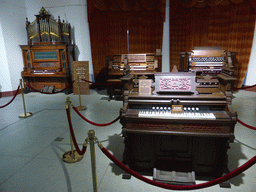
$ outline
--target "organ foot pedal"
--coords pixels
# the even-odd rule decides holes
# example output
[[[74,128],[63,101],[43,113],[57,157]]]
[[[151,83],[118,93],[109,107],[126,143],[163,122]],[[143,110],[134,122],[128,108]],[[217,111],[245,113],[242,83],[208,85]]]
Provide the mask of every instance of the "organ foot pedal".
[[[123,171],[122,179],[131,179],[131,174],[127,173],[128,172]],[[126,166],[129,168],[129,166],[127,164]]]
[[[194,171],[190,172],[185,172],[169,171],[165,171],[154,168],[153,173],[153,180],[158,182],[175,185],[194,185],[195,183],[195,173]]]
[[[48,93],[53,93],[55,89],[55,86],[44,86],[44,87],[41,91],[41,92]]]
[[[229,180],[226,181],[221,183],[218,185],[222,188],[231,188],[231,184],[230,184]],[[225,173],[221,176],[223,176],[227,173]],[[229,171],[228,170],[228,172],[229,172]]]

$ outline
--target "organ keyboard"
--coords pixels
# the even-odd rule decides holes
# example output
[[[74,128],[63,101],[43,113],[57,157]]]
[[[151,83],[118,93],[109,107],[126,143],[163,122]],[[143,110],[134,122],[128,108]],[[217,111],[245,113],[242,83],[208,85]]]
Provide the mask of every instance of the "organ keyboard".
[[[192,52],[190,56],[189,57],[189,71],[191,71],[195,72],[199,74],[201,73],[205,75],[208,74],[213,75],[220,74],[225,63],[225,51],[223,50],[198,50],[192,50]]]
[[[151,118],[168,119],[198,119],[211,120],[215,120],[216,118],[214,114],[215,113],[206,113],[192,112],[178,113],[174,113],[167,111],[139,111],[138,116],[138,117],[143,118]]]
[[[232,107],[228,105],[226,97],[223,93],[219,92],[219,93],[206,94],[180,95],[159,95],[141,96],[136,93],[131,93],[128,97],[127,103],[125,103],[125,107],[121,111],[125,110],[122,122],[124,124],[123,129],[124,132],[139,132],[142,130],[137,127],[129,127],[126,123],[136,124],[138,122],[150,122],[154,124],[160,123],[173,124],[208,124],[215,125],[215,127],[221,127],[222,125],[226,125],[230,128],[226,128],[220,131],[219,129],[213,130],[194,130],[190,132],[185,132],[177,133],[174,125],[172,130],[171,128],[161,129],[166,134],[192,135],[196,134],[199,136],[205,136],[206,133],[213,136],[220,137],[224,136],[232,141],[234,138],[234,126],[236,118],[236,113],[232,109]]]
[[[233,142],[234,138],[234,129],[236,122],[236,113],[232,108],[231,95],[226,93],[231,90],[220,89],[222,82],[223,84],[230,83],[222,79],[220,82],[216,78],[211,80],[210,78],[202,79],[196,79],[196,72],[175,72],[171,73],[155,73],[154,77],[154,81],[151,86],[151,94],[145,95],[139,93],[138,88],[134,87],[129,84],[124,87],[124,102],[123,107],[120,112],[121,114],[122,133],[125,139],[124,162],[133,169],[140,171],[151,171],[156,168],[156,169],[176,171],[195,171],[197,175],[220,176],[225,172],[227,168],[226,153],[228,149],[229,142]],[[129,74],[129,77],[123,79],[125,85],[130,81],[133,82],[133,76]],[[174,165],[183,165],[180,167]]]

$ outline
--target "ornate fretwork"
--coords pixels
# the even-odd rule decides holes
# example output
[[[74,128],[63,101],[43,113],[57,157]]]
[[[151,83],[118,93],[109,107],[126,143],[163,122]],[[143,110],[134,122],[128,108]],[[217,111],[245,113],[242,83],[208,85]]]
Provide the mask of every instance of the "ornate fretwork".
[[[36,20],[31,23],[29,22],[27,18],[26,19],[26,27],[28,40],[28,44],[31,45],[36,44],[34,45],[47,44],[57,44],[64,43],[71,44],[71,35],[70,33],[71,29],[70,24],[65,22],[66,21],[61,21],[60,17],[58,17],[58,22],[53,19],[51,19],[51,15],[50,13],[46,11],[44,7],[42,7],[38,15],[34,15],[36,16]]]
[[[39,12],[39,14],[41,17],[45,17],[47,15],[51,16],[50,15],[47,11],[46,11],[44,7],[43,6]]]

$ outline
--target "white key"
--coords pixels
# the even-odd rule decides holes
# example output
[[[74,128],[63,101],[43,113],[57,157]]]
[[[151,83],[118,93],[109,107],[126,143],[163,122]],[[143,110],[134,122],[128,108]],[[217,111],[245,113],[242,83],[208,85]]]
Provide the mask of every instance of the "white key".
[[[202,119],[211,120],[216,119],[216,118],[213,113],[191,113],[193,112],[185,113],[174,113],[167,111],[153,111],[155,112],[149,111],[140,111],[138,115],[138,117],[145,118],[151,118],[168,119]]]

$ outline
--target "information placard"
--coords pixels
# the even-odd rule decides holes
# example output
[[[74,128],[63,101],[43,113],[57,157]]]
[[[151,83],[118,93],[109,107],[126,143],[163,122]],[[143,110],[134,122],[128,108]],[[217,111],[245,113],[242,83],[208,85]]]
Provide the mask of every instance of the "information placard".
[[[90,94],[89,87],[89,83],[84,81],[84,80],[90,80],[89,79],[89,61],[73,61],[73,80],[75,81],[73,85],[73,93],[74,95],[78,95],[79,94],[78,85],[77,76],[79,77],[79,81],[80,93],[82,95],[88,95]]]
[[[151,79],[139,79],[139,95],[151,95],[151,91],[152,93],[151,89],[152,81]]]

